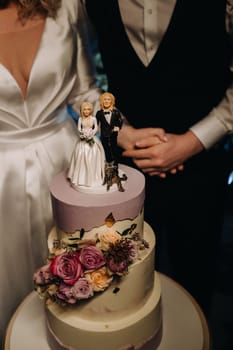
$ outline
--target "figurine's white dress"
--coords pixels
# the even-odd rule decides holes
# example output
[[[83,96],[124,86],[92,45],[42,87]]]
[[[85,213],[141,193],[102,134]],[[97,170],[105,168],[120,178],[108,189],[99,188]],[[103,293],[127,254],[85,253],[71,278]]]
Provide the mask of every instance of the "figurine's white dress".
[[[97,122],[96,117],[91,116],[83,118],[80,117],[78,121],[78,130],[80,134],[89,135],[93,139],[94,143],[88,143],[85,139],[77,141],[75,148],[73,152],[67,176],[70,180],[72,185],[76,188],[82,190],[94,189],[102,186],[104,179],[104,173],[105,155],[103,147],[101,142],[97,136],[95,136],[98,130]]]
[[[0,56],[0,205],[0,341],[3,336],[6,325],[16,307],[33,288],[32,276],[36,268],[45,263],[47,255],[47,234],[52,225],[52,212],[48,186],[53,176],[64,169],[69,164],[72,152],[78,137],[76,125],[66,111],[66,102],[70,103],[79,109],[80,104],[87,100],[98,103],[99,93],[95,86],[91,70],[86,59],[86,51],[81,32],[81,25],[77,23],[81,14],[77,0],[63,0],[58,15],[56,19],[46,18],[38,49],[34,58],[30,72],[26,95],[22,95],[22,90],[14,76],[6,67]],[[0,21],[10,14],[11,9],[0,10]],[[0,33],[0,41],[3,40],[5,26]],[[26,45],[28,40],[23,40],[22,44]]]

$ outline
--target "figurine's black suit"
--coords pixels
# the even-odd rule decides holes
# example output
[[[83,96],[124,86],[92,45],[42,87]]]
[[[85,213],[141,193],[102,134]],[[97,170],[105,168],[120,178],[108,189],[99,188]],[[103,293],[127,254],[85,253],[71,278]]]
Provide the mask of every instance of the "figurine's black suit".
[[[120,113],[118,109],[115,108],[110,112],[111,114],[110,124],[105,117],[105,111],[101,109],[101,110],[97,111],[96,116],[98,124],[100,127],[101,140],[103,147],[105,151],[106,160],[108,163],[113,162],[116,166],[117,164],[117,139],[118,131],[114,131],[114,128],[117,127],[120,129],[122,126],[122,118]]]

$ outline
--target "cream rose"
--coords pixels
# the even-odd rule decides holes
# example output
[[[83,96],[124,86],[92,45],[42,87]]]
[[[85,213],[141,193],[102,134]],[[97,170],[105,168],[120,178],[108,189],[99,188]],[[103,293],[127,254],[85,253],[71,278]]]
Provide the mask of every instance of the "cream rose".
[[[112,231],[108,231],[110,232],[104,232],[100,234],[99,235],[99,241],[100,239],[99,246],[101,250],[107,251],[109,249],[109,245],[112,244],[113,244],[117,241],[121,240],[121,235],[116,232]]]

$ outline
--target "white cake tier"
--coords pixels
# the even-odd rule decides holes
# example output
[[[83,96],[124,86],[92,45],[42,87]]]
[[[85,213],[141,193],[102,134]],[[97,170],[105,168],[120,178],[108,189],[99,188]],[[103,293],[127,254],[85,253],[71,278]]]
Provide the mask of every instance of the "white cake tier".
[[[161,324],[161,307],[160,303],[161,291],[160,283],[158,275],[154,271],[154,262],[155,240],[154,232],[146,222],[144,228],[144,237],[148,242],[150,247],[144,251],[147,253],[136,263],[131,266],[129,270],[129,274],[121,279],[116,285],[112,285],[104,292],[93,298],[83,302],[76,306],[66,307],[62,307],[54,303],[46,306],[46,312],[48,323],[50,330],[50,336],[55,342],[55,336],[61,344],[53,348],[54,350],[61,349],[88,350],[106,350],[143,349],[144,344],[150,341],[157,333]],[[154,350],[152,346],[150,350]]]

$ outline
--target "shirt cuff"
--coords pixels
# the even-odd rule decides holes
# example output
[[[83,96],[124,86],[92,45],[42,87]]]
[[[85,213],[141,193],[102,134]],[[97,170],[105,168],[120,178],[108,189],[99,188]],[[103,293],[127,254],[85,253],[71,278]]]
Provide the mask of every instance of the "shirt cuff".
[[[201,142],[205,148],[205,149],[209,149],[225,136],[227,133],[228,135],[228,130],[224,124],[218,119],[216,111],[215,112],[215,108],[208,116],[191,127],[190,129]]]

